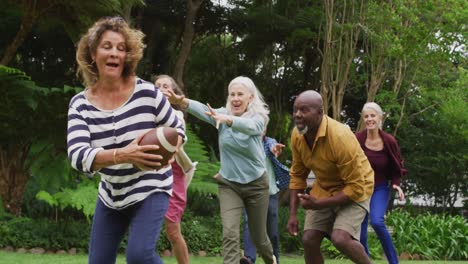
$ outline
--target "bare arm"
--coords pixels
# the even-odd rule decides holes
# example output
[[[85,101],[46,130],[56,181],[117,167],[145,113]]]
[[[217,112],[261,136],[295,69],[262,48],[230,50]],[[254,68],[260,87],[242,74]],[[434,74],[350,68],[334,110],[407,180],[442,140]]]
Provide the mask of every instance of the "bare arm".
[[[298,195],[300,192],[300,190],[296,190],[290,189],[290,206],[289,217],[287,227],[288,231],[290,235],[297,236],[299,227],[297,219],[297,211],[299,202]]]
[[[186,109],[187,108],[189,104],[189,100],[183,95],[179,95],[175,94],[175,92],[169,89],[163,92],[163,93],[167,98],[170,103],[174,105],[178,105],[182,107],[182,109]]]

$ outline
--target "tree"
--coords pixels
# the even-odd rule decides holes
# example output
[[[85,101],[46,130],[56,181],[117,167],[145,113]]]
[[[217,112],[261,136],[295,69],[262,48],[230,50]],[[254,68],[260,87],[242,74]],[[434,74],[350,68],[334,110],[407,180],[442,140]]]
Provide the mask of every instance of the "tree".
[[[343,99],[348,82],[353,62],[356,58],[356,50],[362,28],[366,24],[367,8],[367,1],[351,0],[340,1],[340,3],[336,3],[332,0],[326,0],[324,3],[325,21],[321,30],[322,38],[322,44],[321,53],[322,57],[321,76],[321,88],[320,92],[323,98],[325,114],[330,108],[332,111],[332,117],[337,120],[341,120]]]
[[[381,89],[385,89],[394,93],[400,106],[394,109],[392,114],[400,116],[392,131],[395,136],[407,115],[407,104],[409,96],[414,96],[414,91],[411,87],[418,86],[418,78],[430,70],[424,70],[442,61],[450,60],[459,63],[464,52],[459,48],[465,37],[457,32],[463,32],[466,25],[460,21],[468,19],[463,11],[464,7],[463,1],[453,0],[449,4],[438,1],[408,1],[399,0],[395,1],[370,1],[369,6],[367,23],[364,32],[362,46],[363,53],[359,54],[359,59],[363,68],[366,70],[361,73],[366,76],[364,87],[366,88],[367,102],[375,101],[376,96]],[[363,124],[359,123],[357,130],[362,128]]]
[[[107,0],[85,1],[51,0],[22,0],[20,1],[11,1],[11,4],[16,6],[22,13],[20,26],[14,38],[6,48],[0,61],[0,65],[8,65],[14,57],[18,49],[39,19],[42,17],[46,19],[50,18],[59,20],[65,27],[69,33],[72,39],[76,40],[81,29],[89,25],[97,18],[105,14],[114,13],[123,14],[123,6],[125,2],[125,9],[135,4],[143,4],[142,0],[122,1],[124,0]]]
[[[186,92],[186,90],[183,79],[184,75],[185,65],[190,53],[192,46],[192,42],[195,36],[195,29],[194,25],[196,18],[197,13],[200,7],[204,0],[187,0],[187,12],[184,27],[184,31],[182,36],[181,45],[178,56],[176,60],[173,75],[174,78],[182,90]]]
[[[0,99],[2,132],[0,136],[0,196],[6,209],[15,215],[20,215],[23,195],[25,187],[30,175],[30,169],[38,158],[47,153],[50,158],[59,156],[60,150],[51,146],[64,146],[65,129],[66,102],[77,89],[66,87],[62,89],[38,87],[26,74],[16,69],[0,66],[0,85],[3,95]]]
[[[411,107],[416,108],[411,110],[417,114],[408,115],[409,123],[404,125],[409,127],[402,131],[400,140],[405,152],[406,164],[412,176],[407,179],[409,183],[405,185],[416,195],[426,195],[433,200],[435,206],[440,207],[443,211],[448,210],[453,213],[455,201],[461,197],[467,197],[468,193],[468,118],[468,107],[466,103],[468,96],[466,89],[468,82],[468,71],[462,68],[456,73],[457,79],[453,82],[449,83],[447,87],[439,87],[435,89],[427,87],[418,88],[417,95],[412,97]],[[427,105],[435,105],[428,109]]]

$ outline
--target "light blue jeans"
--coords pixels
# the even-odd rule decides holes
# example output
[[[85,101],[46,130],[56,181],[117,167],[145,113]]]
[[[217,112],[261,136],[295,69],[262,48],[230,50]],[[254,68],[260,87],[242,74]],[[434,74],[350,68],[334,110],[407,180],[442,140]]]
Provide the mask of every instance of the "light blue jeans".
[[[267,216],[267,230],[268,236],[272,245],[273,250],[273,254],[276,256],[277,264],[279,264],[279,246],[278,217],[278,204],[279,194],[269,195],[269,202]],[[251,240],[248,225],[248,216],[244,210],[244,217],[243,238],[244,252],[244,256],[248,257],[254,264],[256,260],[256,248]]]
[[[170,196],[166,193],[158,192],[152,194],[144,200],[128,207],[122,210],[117,210],[106,207],[98,198],[92,226],[89,250],[89,264],[114,264],[116,260],[117,252],[120,243],[127,229],[129,230],[126,252],[127,263],[162,264],[162,260],[156,253],[155,248],[160,235],[160,231],[167,209]]]
[[[372,195],[370,203],[370,213],[365,217],[361,226],[361,231],[360,242],[364,247],[368,255],[370,255],[369,252],[367,239],[368,237],[368,231],[367,233],[369,215],[370,215],[370,223],[374,230],[382,246],[388,261],[390,264],[394,264],[398,263],[398,257],[394,246],[392,240],[391,236],[388,231],[384,221],[384,217],[386,212],[390,196],[390,188],[386,183],[381,185],[375,186],[373,195]]]

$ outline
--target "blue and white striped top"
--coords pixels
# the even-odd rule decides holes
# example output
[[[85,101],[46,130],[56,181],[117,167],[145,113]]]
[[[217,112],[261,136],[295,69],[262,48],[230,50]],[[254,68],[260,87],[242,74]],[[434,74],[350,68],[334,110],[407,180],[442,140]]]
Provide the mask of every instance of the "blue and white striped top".
[[[79,171],[92,176],[97,172],[91,170],[94,159],[97,153],[104,149],[112,149],[126,146],[138,136],[153,128],[160,126],[168,126],[177,128],[179,134],[185,139],[184,125],[177,117],[175,111],[162,93],[151,83],[135,78],[135,89],[129,99],[121,106],[113,110],[103,110],[96,107],[87,100],[83,91],[73,97],[70,102],[68,114],[68,134],[67,138],[68,156],[72,166]],[[101,180],[98,192],[99,197],[106,206],[115,209],[122,209],[143,200],[154,192],[165,192],[171,195],[173,180],[171,166],[153,171],[141,171],[132,164],[123,163],[106,167],[99,170]]]

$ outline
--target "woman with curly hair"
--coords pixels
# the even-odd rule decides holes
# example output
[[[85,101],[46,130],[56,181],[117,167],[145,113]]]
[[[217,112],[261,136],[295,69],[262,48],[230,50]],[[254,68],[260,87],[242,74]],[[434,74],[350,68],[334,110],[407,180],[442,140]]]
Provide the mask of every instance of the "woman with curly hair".
[[[68,114],[68,156],[73,167],[79,171],[89,175],[99,174],[101,178],[95,212],[93,219],[89,250],[89,263],[115,263],[118,248],[127,230],[128,236],[126,251],[127,263],[163,263],[155,250],[172,191],[173,179],[171,165],[161,164],[162,156],[147,152],[156,150],[160,147],[156,145],[139,146],[139,143],[144,134],[151,129],[160,126],[167,126],[176,128],[179,135],[179,145],[185,138],[184,127],[164,95],[153,84],[136,77],[135,71],[143,53],[143,33],[129,27],[125,20],[119,17],[107,17],[97,21],[79,41],[76,56],[78,67],[77,73],[83,80],[86,88],[71,99]]]

